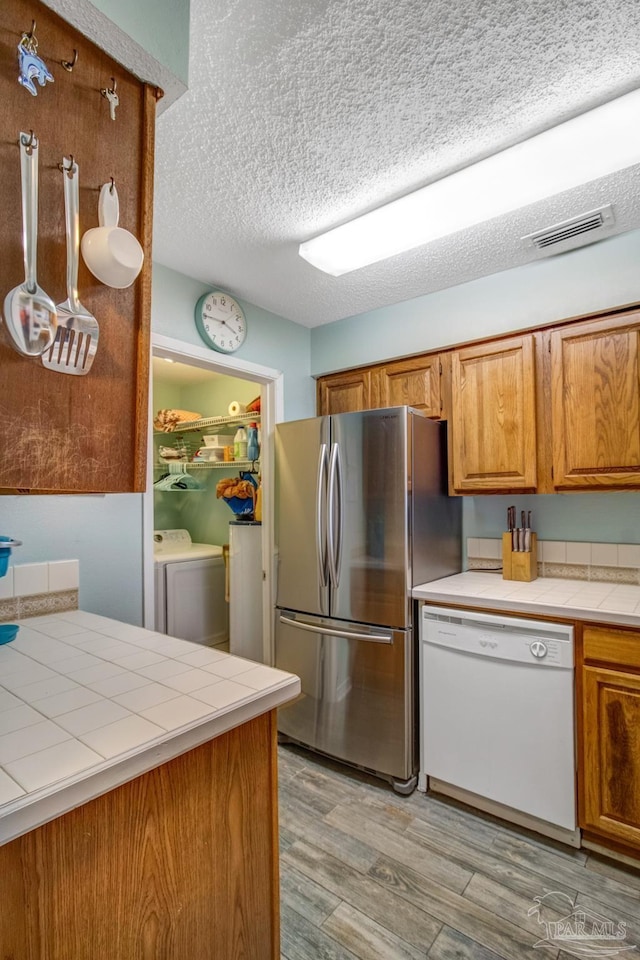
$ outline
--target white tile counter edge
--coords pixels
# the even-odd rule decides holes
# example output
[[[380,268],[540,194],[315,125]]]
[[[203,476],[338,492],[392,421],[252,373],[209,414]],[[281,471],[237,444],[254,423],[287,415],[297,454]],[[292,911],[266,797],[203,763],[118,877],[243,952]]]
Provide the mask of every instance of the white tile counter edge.
[[[203,712],[182,724],[163,730],[132,709],[131,716],[141,718],[148,731],[158,730],[145,739],[110,756],[104,753],[98,762],[32,789],[26,788],[20,795],[0,805],[0,846],[111,790],[293,699],[300,693],[301,685],[297,676],[243,659],[115,620],[76,610],[20,620],[21,630],[14,642],[0,647],[6,661],[17,654],[28,659],[32,669],[44,669],[55,679],[55,672],[65,679],[68,666],[58,672],[56,662],[69,664],[72,649],[81,656],[87,656],[82,641],[90,640],[95,658],[101,658],[104,667],[112,668],[111,659],[126,644],[147,655],[153,650],[159,655],[153,659],[172,665],[177,676],[195,669],[175,657],[198,654],[199,660],[209,650],[209,667],[219,665],[211,674],[211,683],[236,685],[238,691],[221,707],[204,707],[212,701],[198,702]],[[41,704],[57,699],[41,700],[45,693],[40,682],[14,687],[15,695],[9,691],[10,700],[34,702],[38,713]],[[120,667],[118,677],[128,674],[151,685],[148,673]],[[57,713],[42,712],[42,723],[31,727],[26,723],[25,732],[56,721]],[[8,673],[6,679],[0,672],[0,689],[6,693],[9,679],[18,676],[22,668]],[[233,677],[251,676],[257,687],[235,683]],[[174,696],[168,700],[181,699],[180,687],[169,687]],[[38,687],[35,701],[23,693]],[[66,743],[74,742],[73,736],[64,725]],[[102,650],[94,650],[96,640],[105,644]],[[71,644],[69,651],[57,649],[62,644]],[[2,776],[17,780],[9,769]],[[1,739],[14,736],[22,730],[18,728]],[[99,755],[77,739],[84,750]],[[27,760],[34,753],[32,749],[22,754]],[[31,706],[19,706],[19,710],[34,711]],[[238,670],[237,664],[245,664],[248,669]],[[102,701],[114,704],[105,694]],[[95,694],[90,703],[101,699]]]
[[[137,747],[93,769],[82,771],[66,779],[4,805],[0,818],[0,846],[159,766],[273,709],[295,697],[300,691],[300,680],[293,676],[289,679],[238,705],[233,705],[203,722],[199,721],[176,732],[168,732],[165,737],[142,747]]]
[[[496,610],[518,614],[533,614],[640,628],[640,587],[624,586],[625,590],[637,591],[636,612],[614,610],[607,606],[608,598],[612,598],[620,588],[614,583],[576,581],[554,578],[540,578],[530,583],[503,580],[498,574],[471,571],[416,586],[411,592],[414,599],[445,604],[455,607],[470,607]],[[578,598],[580,593],[587,592],[591,588],[609,586],[611,591],[602,598],[599,606],[581,606]],[[553,599],[554,591],[563,592],[570,596],[565,600]]]

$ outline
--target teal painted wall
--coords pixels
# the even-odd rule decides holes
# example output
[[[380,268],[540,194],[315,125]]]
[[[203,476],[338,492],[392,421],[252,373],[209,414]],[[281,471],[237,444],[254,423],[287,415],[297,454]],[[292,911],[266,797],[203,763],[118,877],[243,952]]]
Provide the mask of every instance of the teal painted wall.
[[[233,356],[281,371],[284,375],[284,407],[285,419],[294,419],[315,415],[315,387],[310,368],[311,330],[239,299],[246,315],[248,333],[244,344]],[[203,342],[197,331],[194,320],[194,308],[199,296],[216,286],[214,282],[207,285],[158,264],[154,264],[152,313],[154,332],[202,347]]]
[[[142,623],[142,497],[136,494],[126,494],[101,496],[6,496],[0,498],[0,533],[7,534],[23,541],[23,546],[13,551],[11,561],[15,564],[77,558],[80,562],[80,606],[86,610],[136,624]]]
[[[189,42],[190,0],[102,0],[91,0],[94,6],[100,10],[155,58],[186,84],[188,83],[189,61]]]
[[[640,230],[618,236],[587,247],[453,287],[425,296],[368,312],[311,330],[311,370],[314,375],[435,349],[466,341],[492,336],[640,301]]]
[[[507,506],[516,504],[518,518],[521,510],[532,510],[532,524],[540,539],[586,542],[640,543],[640,492],[622,492],[600,493],[594,492],[577,494],[524,495],[465,497],[463,504],[463,528],[465,537],[498,538],[506,527]]]

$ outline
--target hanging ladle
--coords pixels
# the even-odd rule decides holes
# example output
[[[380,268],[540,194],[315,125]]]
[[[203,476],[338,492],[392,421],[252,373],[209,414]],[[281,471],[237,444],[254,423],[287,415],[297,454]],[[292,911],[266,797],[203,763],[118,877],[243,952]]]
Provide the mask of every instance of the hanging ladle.
[[[53,301],[38,284],[36,276],[38,208],[38,140],[34,135],[21,132],[19,138],[21,165],[21,186],[25,280],[5,296],[3,315],[12,345],[21,355],[39,357],[52,343],[56,333],[57,319],[56,308]]]

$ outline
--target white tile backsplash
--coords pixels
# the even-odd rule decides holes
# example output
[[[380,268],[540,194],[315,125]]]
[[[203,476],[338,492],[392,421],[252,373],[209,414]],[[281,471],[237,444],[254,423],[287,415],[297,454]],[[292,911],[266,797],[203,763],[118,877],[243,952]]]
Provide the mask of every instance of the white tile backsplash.
[[[48,592],[48,563],[31,563],[18,565],[13,568],[14,572],[14,596],[18,597],[42,594]]]
[[[493,539],[479,538],[477,544],[479,555],[488,559],[501,559],[502,555],[502,541]]]
[[[0,600],[5,599],[10,599],[14,597],[14,580],[13,567],[10,566],[7,571],[4,577],[0,578]]]
[[[566,562],[578,564],[591,564],[591,544],[583,542],[566,542]]]
[[[618,544],[618,565],[624,567],[635,567],[640,568],[640,544]]]
[[[6,614],[5,619],[32,617],[37,613],[48,614],[77,606],[77,593],[79,586],[79,561],[75,559],[16,564],[11,563],[5,576],[0,578],[0,600],[14,600],[18,602],[17,612]],[[70,628],[78,633],[78,626],[56,624],[52,621],[54,628]],[[45,621],[46,616],[37,618]]]
[[[544,562],[555,563],[563,563],[567,562],[566,553],[566,543],[559,541],[543,541],[542,546],[541,558]]]
[[[74,589],[78,589],[79,585],[79,560],[66,560],[64,561],[56,561],[48,563],[48,588],[49,592],[55,592]]]
[[[601,582],[640,585],[640,544],[595,543],[571,541],[537,540],[538,578],[558,577],[577,582],[583,582],[588,591]],[[467,538],[467,554],[469,569],[490,569],[497,556],[501,561],[502,539],[478,538]]]
[[[591,561],[592,565],[607,566],[618,566],[618,545],[614,544],[600,543],[593,543],[591,551]]]

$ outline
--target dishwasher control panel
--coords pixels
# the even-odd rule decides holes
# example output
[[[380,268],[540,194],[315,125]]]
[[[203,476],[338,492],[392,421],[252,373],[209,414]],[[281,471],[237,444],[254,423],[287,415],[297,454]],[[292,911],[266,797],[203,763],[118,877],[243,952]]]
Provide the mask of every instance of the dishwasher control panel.
[[[421,638],[424,643],[440,646],[463,653],[548,667],[572,668],[574,663],[573,646],[573,628],[568,625],[475,613],[470,611],[431,607],[424,605],[421,612]]]

